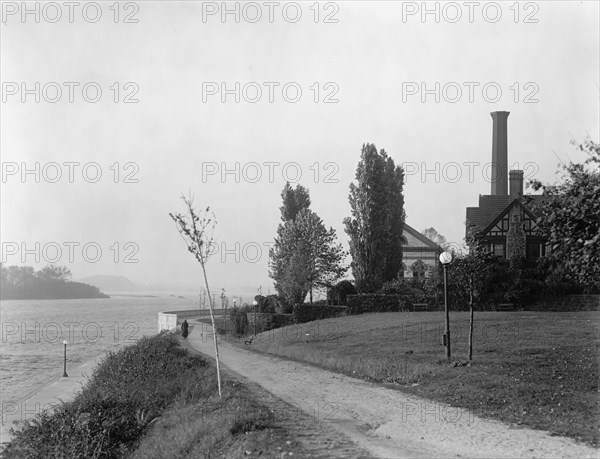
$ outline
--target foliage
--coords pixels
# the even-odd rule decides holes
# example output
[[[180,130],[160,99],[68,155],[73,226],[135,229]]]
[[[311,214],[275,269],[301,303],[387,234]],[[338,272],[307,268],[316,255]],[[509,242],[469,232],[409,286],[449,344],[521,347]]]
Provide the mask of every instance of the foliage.
[[[531,184],[535,190],[542,189],[546,198],[542,204],[533,205],[539,214],[537,223],[548,239],[551,249],[551,255],[555,269],[564,270],[564,276],[585,285],[600,287],[600,145],[589,138],[577,148],[587,153],[590,157],[582,164],[575,164],[571,162],[567,165],[562,164],[563,182],[556,185],[544,185],[535,179]]]
[[[254,301],[257,303],[256,306],[256,311],[261,313],[266,312],[267,302],[266,303],[266,299],[267,298],[262,295],[259,294],[254,297]],[[255,312],[253,308],[251,312]]]
[[[348,308],[343,306],[314,305],[306,304],[298,304],[293,306],[293,315],[296,323],[300,324],[316,320],[320,320],[335,317],[343,316],[347,314]]]
[[[327,230],[321,219],[316,214],[306,207],[300,208],[297,212],[287,209],[291,206],[285,199],[309,205],[308,192],[298,185],[294,193],[287,183],[282,195],[284,199],[284,205],[281,209],[283,219],[290,216],[295,217],[284,221],[278,227],[274,246],[270,251],[270,267],[269,276],[274,279],[277,292],[290,304],[301,303],[310,291],[311,303],[313,290],[330,286],[340,278],[348,270],[342,264],[345,254],[341,245],[336,243],[336,234],[333,228]],[[289,197],[299,195],[296,201]]]
[[[425,294],[423,289],[424,281],[419,278],[414,278],[410,279],[396,279],[384,283],[378,293],[386,295],[394,294],[398,295],[411,296],[420,301],[424,299]]]
[[[348,311],[349,315],[354,315],[368,313],[395,312],[409,309],[412,303],[409,298],[403,295],[392,294],[388,295],[382,294],[360,294],[358,295],[350,295],[347,297]]]
[[[358,292],[354,286],[349,280],[343,280],[338,283],[332,287],[328,289],[327,296],[327,301],[329,305],[347,305],[347,296],[351,294],[357,294]]]
[[[193,254],[196,259],[200,264],[202,269],[206,290],[209,301],[209,309],[213,331],[213,339],[215,351],[216,366],[217,372],[219,398],[222,394],[221,388],[220,365],[217,338],[217,329],[213,313],[215,306],[210,290],[206,270],[206,264],[212,253],[214,241],[214,228],[216,224],[216,218],[207,206],[202,217],[194,210],[193,203],[193,196],[181,196],[186,208],[186,214],[176,213],[169,213],[169,215],[174,222],[179,233],[186,244],[188,251]]]
[[[97,287],[82,283],[70,281],[71,273],[67,267],[50,265],[36,272],[32,266],[12,266],[6,267],[0,263],[0,299],[65,299],[88,298],[108,298],[108,295],[102,294]]]
[[[292,325],[295,323],[295,317],[293,313],[293,306],[292,308],[292,313],[281,314],[279,313],[273,314],[272,318],[272,322],[273,328],[279,328]]]
[[[236,307],[232,307],[229,311],[230,318],[232,323],[234,324],[234,329],[237,336],[245,336],[248,330],[248,322],[247,315],[246,311],[242,310],[243,309]]]
[[[281,195],[283,203],[282,207],[280,207],[281,217],[282,221],[285,222],[289,220],[294,220],[301,209],[308,209],[311,203],[308,190],[297,183],[295,190],[290,185],[287,181]]]
[[[274,313],[282,312],[285,308],[279,296],[275,294],[271,294],[265,298],[266,306],[263,312]]]
[[[466,300],[470,310],[478,305],[480,302],[490,282],[492,274],[492,269],[496,262],[496,257],[486,249],[481,241],[478,233],[474,233],[468,240],[469,252],[454,259],[448,268],[448,282],[454,284],[463,294],[463,300]]]
[[[405,217],[403,192],[404,172],[400,166],[395,166],[393,159],[387,156],[384,150],[378,151],[374,144],[364,144],[362,150],[356,173],[357,184],[351,183],[349,198],[352,216],[344,219],[345,230],[350,239],[351,266],[357,289],[364,293],[376,291],[386,281],[394,279],[402,267],[402,250],[401,239]]]
[[[423,230],[421,232],[423,235],[441,247],[445,249],[447,245],[447,241],[445,237],[437,232],[437,231],[434,227],[430,227]]]

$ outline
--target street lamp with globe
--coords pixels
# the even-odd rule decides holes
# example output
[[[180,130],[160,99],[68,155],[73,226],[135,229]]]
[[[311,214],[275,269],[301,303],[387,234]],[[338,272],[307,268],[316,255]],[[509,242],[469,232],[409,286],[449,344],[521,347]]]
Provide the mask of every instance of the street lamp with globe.
[[[453,258],[450,252],[446,251],[440,254],[439,259],[443,266],[444,272],[444,292],[445,314],[445,332],[443,337],[443,341],[446,348],[446,356],[449,361],[451,357],[451,347],[449,321],[449,315],[447,297],[447,266],[451,263]]]

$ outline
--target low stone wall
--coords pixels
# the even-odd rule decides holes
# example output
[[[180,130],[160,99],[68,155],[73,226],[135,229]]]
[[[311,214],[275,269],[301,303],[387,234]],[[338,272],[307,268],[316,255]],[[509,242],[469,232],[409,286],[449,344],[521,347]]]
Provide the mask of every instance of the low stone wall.
[[[193,310],[172,311],[160,312],[158,314],[158,331],[159,333],[164,330],[169,330],[176,329],[181,321],[194,317],[199,317],[201,312],[197,309]]]

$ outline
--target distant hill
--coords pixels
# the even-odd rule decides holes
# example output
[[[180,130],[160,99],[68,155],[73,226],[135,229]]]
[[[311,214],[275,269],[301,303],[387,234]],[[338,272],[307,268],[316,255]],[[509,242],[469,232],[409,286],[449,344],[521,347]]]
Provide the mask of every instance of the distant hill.
[[[114,275],[95,275],[93,276],[87,277],[77,280],[80,282],[92,285],[98,288],[102,291],[116,292],[123,291],[136,291],[141,290],[144,288],[136,284],[126,277]]]

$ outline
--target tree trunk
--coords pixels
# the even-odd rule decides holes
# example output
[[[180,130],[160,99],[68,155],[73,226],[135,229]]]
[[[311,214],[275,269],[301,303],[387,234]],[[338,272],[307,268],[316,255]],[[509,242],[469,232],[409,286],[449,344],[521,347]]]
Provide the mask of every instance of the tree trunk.
[[[313,302],[313,291],[312,284],[311,282],[310,289],[310,303],[312,306]]]
[[[469,341],[469,345],[468,358],[470,362],[472,360],[473,340],[474,317],[474,315],[473,294],[471,292],[470,295],[470,302],[469,300],[470,308],[470,320]]]
[[[203,273],[206,287],[209,299],[209,309],[210,313],[213,332],[214,343],[216,363],[218,384],[218,391],[220,399],[222,395],[221,390],[220,365],[219,358],[217,339],[217,332],[215,324],[214,316],[213,312],[214,304],[214,298],[211,297],[206,272],[204,265],[202,265]]]

